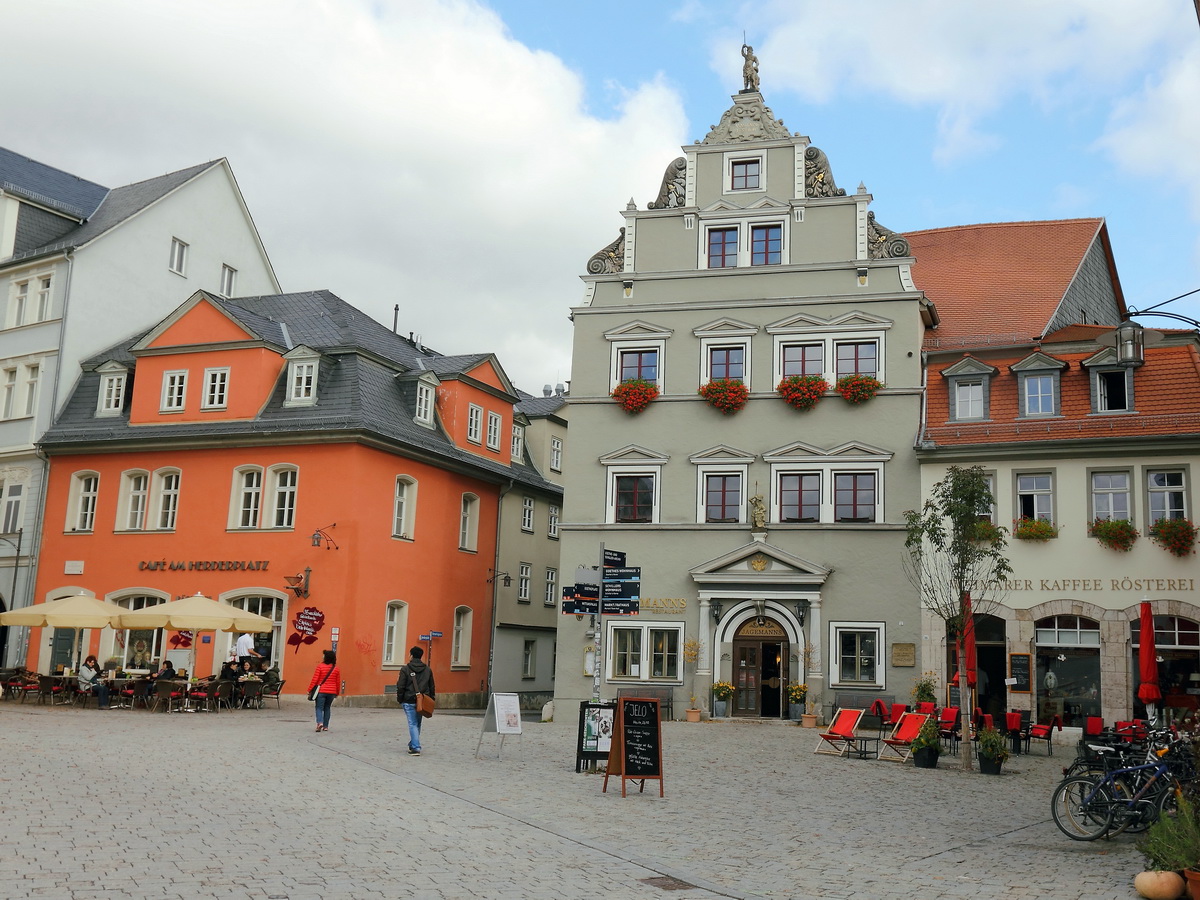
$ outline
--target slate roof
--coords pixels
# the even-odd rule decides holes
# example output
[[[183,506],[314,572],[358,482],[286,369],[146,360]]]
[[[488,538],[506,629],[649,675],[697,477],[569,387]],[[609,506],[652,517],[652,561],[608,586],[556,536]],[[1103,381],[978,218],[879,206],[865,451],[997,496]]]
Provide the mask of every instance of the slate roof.
[[[9,261],[23,260],[84,245],[127,220],[177,188],[209,169],[222,164],[222,160],[215,160],[132,184],[108,190],[102,200],[83,223],[53,243],[14,254]]]
[[[517,407],[522,413],[534,418],[550,416],[567,405],[567,401],[562,395],[553,395],[549,397],[530,395],[523,391],[517,391],[522,398]]]
[[[85,219],[91,216],[110,190],[106,187],[55,168],[4,148],[0,148],[0,189],[42,204],[77,219]]]
[[[112,359],[136,369],[136,360],[129,350],[149,332],[141,332],[83,362],[81,378],[58,420],[45,434],[39,446],[51,453],[86,446],[181,446],[299,440],[372,440],[394,447],[398,452],[432,456],[488,480],[516,479],[529,486],[561,494],[561,488],[543,478],[532,466],[496,461],[457,448],[441,428],[430,428],[414,423],[410,385],[396,376],[436,365],[448,374],[465,371],[490,354],[444,357],[416,346],[327,290],[226,299],[204,294],[255,333],[284,351],[301,344],[322,352],[318,382],[318,402],[315,406],[285,407],[286,371],[282,372],[267,404],[253,421],[214,421],[130,426],[127,415],[99,418],[94,414],[101,380],[96,368]]]
[[[1045,333],[1094,241],[1105,238],[1103,218],[1069,220],[980,224],[904,233],[916,262],[911,270],[914,282],[936,306],[941,321],[938,329],[926,333],[927,346],[985,336],[979,343],[1023,343]]]

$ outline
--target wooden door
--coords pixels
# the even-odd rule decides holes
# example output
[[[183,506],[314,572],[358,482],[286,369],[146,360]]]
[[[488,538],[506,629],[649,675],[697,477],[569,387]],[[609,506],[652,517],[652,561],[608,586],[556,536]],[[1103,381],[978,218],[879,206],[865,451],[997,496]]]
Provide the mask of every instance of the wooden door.
[[[760,645],[756,642],[751,642],[734,644],[734,669],[733,674],[735,690],[733,712],[733,716],[759,716],[759,692],[761,680]]]

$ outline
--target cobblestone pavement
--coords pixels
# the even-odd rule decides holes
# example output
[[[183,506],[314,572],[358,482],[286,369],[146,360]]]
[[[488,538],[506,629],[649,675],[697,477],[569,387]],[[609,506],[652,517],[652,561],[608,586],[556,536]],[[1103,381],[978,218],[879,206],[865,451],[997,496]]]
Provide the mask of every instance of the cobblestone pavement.
[[[315,734],[308,702],[284,700],[283,708],[190,715],[0,704],[4,824],[0,832],[0,897],[7,898],[396,898],[841,898],[1077,898],[1127,900],[1142,859],[1127,836],[1093,843],[1072,842],[1049,819],[1049,795],[1071,751],[1013,757],[1000,778],[958,772],[946,757],[934,772],[892,763],[813,755],[816,733],[789,726],[752,723],[663,724],[665,800],[651,783],[623,799],[615,778],[603,794],[601,775],[574,773],[575,714],[560,715],[559,723],[526,722],[521,737],[484,736],[479,756],[482,717],[439,713],[425,725],[423,756],[408,757],[401,710],[334,708],[330,733]]]

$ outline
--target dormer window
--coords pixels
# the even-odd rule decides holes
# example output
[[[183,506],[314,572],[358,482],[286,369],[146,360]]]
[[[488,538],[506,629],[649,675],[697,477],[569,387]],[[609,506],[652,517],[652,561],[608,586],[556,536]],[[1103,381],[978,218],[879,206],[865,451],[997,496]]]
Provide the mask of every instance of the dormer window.
[[[949,397],[949,420],[958,422],[967,421],[981,421],[989,418],[990,385],[992,377],[998,373],[996,369],[970,357],[967,357],[942,371],[942,375],[947,378]]]
[[[747,190],[755,190],[760,188],[760,176],[761,162],[759,158],[739,159],[731,161],[731,170],[730,189],[734,191]]]
[[[223,409],[227,408],[228,384],[230,371],[228,367],[205,369],[205,383],[201,408],[210,410]]]
[[[1091,412],[1096,413],[1132,412],[1134,408],[1134,377],[1135,367],[1119,365],[1117,352],[1111,348],[1105,348],[1081,364],[1088,371],[1091,390]]]
[[[160,402],[160,412],[179,412],[184,410],[186,397],[187,370],[166,371],[163,375],[162,390]]]
[[[319,354],[310,348],[301,346],[288,353],[287,385],[284,406],[288,407],[316,405],[318,396]]]
[[[433,420],[434,399],[435,393],[432,385],[421,382],[417,386],[415,419],[418,423],[427,425],[432,424]]]
[[[1067,364],[1040,352],[1036,352],[1010,367],[1010,371],[1017,375],[1019,395],[1019,416],[1025,418],[1056,416],[1060,414],[1059,380],[1061,371],[1066,368]]]

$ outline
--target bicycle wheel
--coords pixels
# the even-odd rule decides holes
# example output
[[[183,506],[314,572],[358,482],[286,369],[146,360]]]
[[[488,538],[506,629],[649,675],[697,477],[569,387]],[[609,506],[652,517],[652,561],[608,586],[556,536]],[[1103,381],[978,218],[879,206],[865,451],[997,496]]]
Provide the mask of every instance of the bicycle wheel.
[[[1052,816],[1057,827],[1072,840],[1090,841],[1104,836],[1108,831],[1112,822],[1113,804],[1112,797],[1107,788],[1085,777],[1074,777],[1063,780],[1055,790],[1051,800]]]
[[[1117,775],[1108,785],[1112,798],[1112,814],[1109,833],[1110,837],[1127,832],[1133,834],[1144,832],[1157,818],[1162,799],[1160,791],[1156,791],[1136,800],[1134,798],[1140,786],[1136,780],[1131,780],[1122,775]]]

